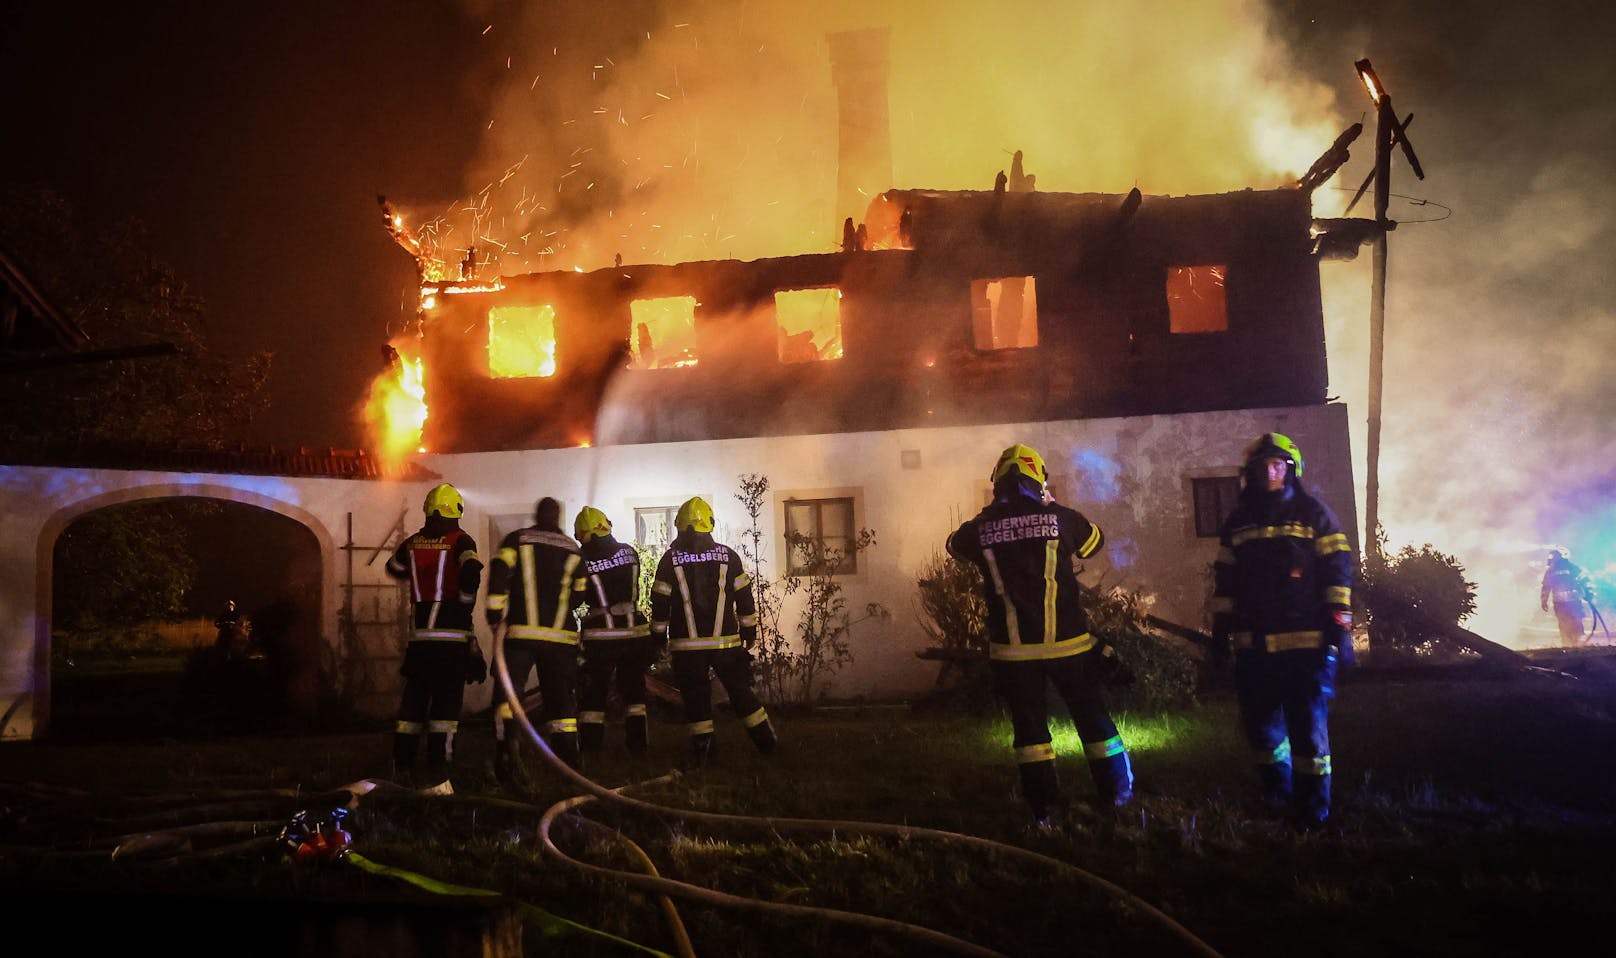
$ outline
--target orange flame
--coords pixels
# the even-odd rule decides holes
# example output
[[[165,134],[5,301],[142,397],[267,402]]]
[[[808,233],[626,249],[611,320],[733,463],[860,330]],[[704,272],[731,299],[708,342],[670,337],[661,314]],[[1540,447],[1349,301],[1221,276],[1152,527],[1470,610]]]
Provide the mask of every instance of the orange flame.
[[[428,412],[425,394],[423,360],[415,351],[415,341],[409,337],[391,343],[398,352],[398,359],[373,380],[365,407],[365,417],[372,444],[385,462],[399,462],[412,452],[425,452],[421,439]]]

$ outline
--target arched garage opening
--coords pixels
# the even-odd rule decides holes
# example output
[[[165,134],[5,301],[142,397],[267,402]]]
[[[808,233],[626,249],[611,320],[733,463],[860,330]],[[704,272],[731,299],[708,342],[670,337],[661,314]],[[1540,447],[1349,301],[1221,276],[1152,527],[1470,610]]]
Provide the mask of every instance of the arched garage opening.
[[[60,741],[266,733],[314,710],[321,683],[323,540],[309,524],[281,513],[285,506],[245,491],[192,487],[133,490],[107,496],[54,518],[41,544],[43,571],[48,561],[48,608],[51,625],[48,736]],[[242,626],[222,633],[215,623],[233,600]]]

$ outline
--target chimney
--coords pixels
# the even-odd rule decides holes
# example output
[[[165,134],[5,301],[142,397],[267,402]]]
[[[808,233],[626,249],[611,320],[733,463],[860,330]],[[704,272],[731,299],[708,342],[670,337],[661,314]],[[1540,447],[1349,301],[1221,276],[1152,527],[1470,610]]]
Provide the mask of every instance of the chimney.
[[[883,27],[827,34],[833,82],[837,89],[839,119],[836,212],[832,235],[839,235],[844,220],[850,216],[855,224],[863,222],[870,203],[877,195],[893,186],[888,86],[889,68],[889,29]]]

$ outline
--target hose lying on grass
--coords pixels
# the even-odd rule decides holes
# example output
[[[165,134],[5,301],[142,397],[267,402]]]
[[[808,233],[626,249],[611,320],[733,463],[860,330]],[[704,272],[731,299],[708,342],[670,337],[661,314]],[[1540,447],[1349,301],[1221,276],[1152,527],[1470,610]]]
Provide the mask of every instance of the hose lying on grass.
[[[1211,958],[1221,958],[1218,952],[1163,912],[1114,883],[1061,860],[1014,846],[970,835],[930,828],[858,821],[737,815],[676,808],[637,799],[606,787],[579,773],[556,756],[529,720],[511,680],[504,654],[505,629],[502,623],[494,637],[494,670],[517,722],[548,763],[561,776],[587,794],[557,804],[545,813],[538,828],[546,853],[573,868],[613,877],[639,888],[722,907],[736,907],[796,917],[811,917],[880,931],[956,953],[983,956],[1002,956],[997,952],[931,929],[860,913],[785,904],[732,895],[678,881],[587,864],[567,856],[552,841],[549,830],[559,815],[594,798],[635,811],[674,815],[691,821],[732,825],[741,824],[793,832],[853,832],[907,839],[925,839],[995,853],[1028,863],[1073,874],[1086,883],[1128,905],[1168,930],[1194,953]]]

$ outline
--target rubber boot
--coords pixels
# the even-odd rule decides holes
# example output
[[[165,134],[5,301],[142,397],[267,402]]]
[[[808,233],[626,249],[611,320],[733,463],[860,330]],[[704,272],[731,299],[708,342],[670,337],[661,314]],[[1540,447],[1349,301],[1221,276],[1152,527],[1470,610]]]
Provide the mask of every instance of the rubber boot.
[[[426,756],[426,782],[428,786],[441,790],[448,786],[450,777],[449,770],[450,743],[451,733],[439,732],[431,732],[427,735]],[[438,791],[433,794],[448,794],[448,791]]]
[[[494,753],[494,768],[496,779],[503,787],[510,788],[515,784],[519,745],[515,738],[496,739]]]
[[[1292,800],[1293,781],[1292,766],[1288,761],[1258,765],[1258,772],[1261,788],[1262,802],[1271,808],[1285,808]]]
[[[632,710],[625,717],[625,744],[628,751],[634,754],[643,754],[648,748],[648,716],[643,712],[644,705],[638,707],[643,710],[636,715]],[[631,710],[636,707],[630,706]]]
[[[1023,796],[1028,804],[1035,822],[1040,826],[1049,826],[1053,810],[1060,804],[1061,796],[1054,761],[1023,762],[1018,766]]]
[[[715,735],[711,732],[691,736],[690,740],[691,746],[690,767],[700,767],[710,764],[715,760],[717,751]]]
[[[1088,762],[1091,774],[1095,782],[1100,804],[1118,808],[1125,806],[1132,800],[1134,779],[1131,767],[1131,760],[1127,752],[1123,751],[1103,758],[1090,758]]]
[[[566,764],[577,771],[582,768],[582,755],[580,749],[580,733],[570,732],[556,732],[547,736],[547,741],[554,753]]]
[[[1293,807],[1302,827],[1313,828],[1321,826],[1329,819],[1331,802],[1331,776],[1327,774],[1321,775],[1303,773],[1296,776],[1293,797]]]
[[[766,755],[771,754],[775,751],[777,744],[777,737],[770,721],[766,718],[760,722],[748,728],[748,732],[758,752]]]
[[[605,728],[604,722],[580,722],[578,736],[581,749],[587,752],[600,752],[604,750]]]
[[[393,750],[393,777],[399,784],[409,787],[413,785],[415,761],[419,747],[420,735],[408,733],[396,733],[394,737]]]

